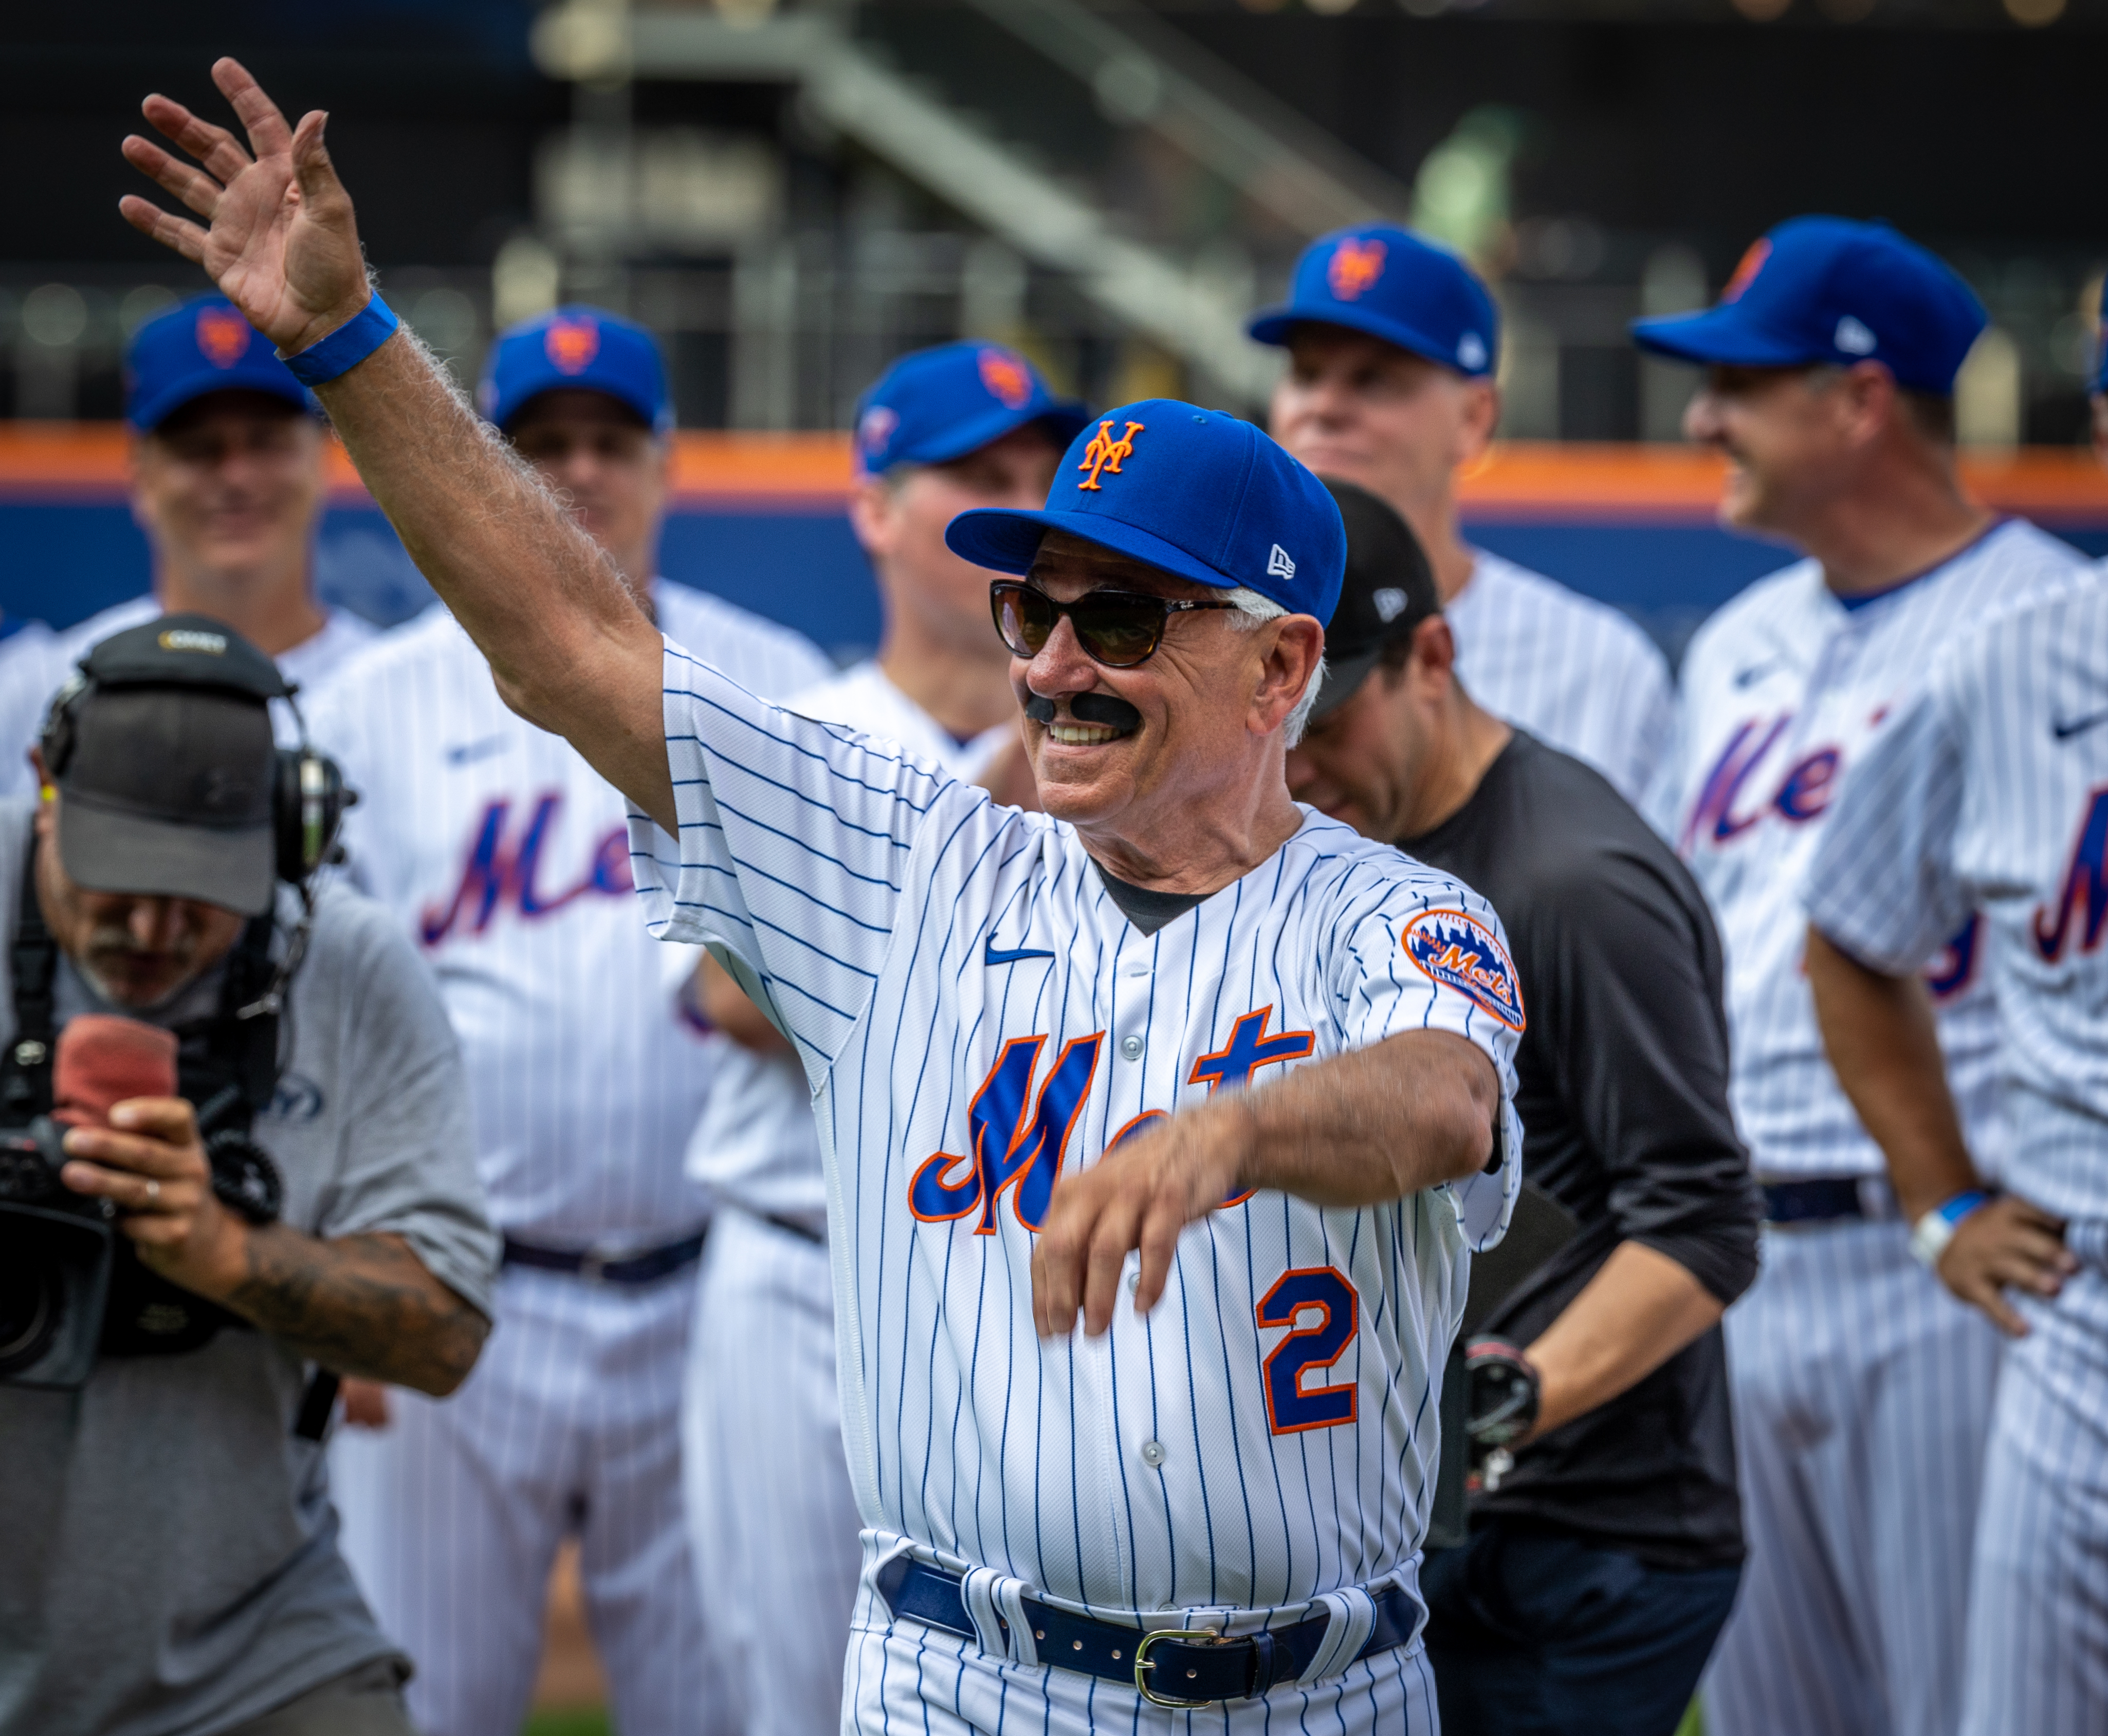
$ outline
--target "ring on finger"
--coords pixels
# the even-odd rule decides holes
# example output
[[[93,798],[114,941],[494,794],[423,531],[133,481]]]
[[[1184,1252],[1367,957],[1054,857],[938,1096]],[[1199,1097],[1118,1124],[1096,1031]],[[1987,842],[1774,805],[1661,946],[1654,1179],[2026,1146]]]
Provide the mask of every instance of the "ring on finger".
[[[146,1183],[145,1202],[150,1206],[157,1203],[160,1193],[160,1184],[157,1179],[149,1178]]]

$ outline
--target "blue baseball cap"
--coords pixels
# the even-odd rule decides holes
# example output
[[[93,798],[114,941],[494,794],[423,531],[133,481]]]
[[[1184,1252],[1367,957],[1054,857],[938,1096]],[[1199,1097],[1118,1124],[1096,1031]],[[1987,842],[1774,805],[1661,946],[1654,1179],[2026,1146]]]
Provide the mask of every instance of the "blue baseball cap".
[[[500,334],[491,347],[478,392],[479,408],[501,431],[507,430],[528,402],[548,390],[571,389],[598,391],[619,401],[660,435],[673,429],[674,418],[662,355],[657,340],[643,326],[601,308],[572,304],[518,323]]]
[[[1028,424],[1042,424],[1056,445],[1066,446],[1090,419],[1082,403],[1056,397],[1037,369],[1018,352],[995,344],[966,340],[912,353],[894,362],[866,392],[857,406],[854,446],[858,474],[875,476],[902,463],[942,464],[960,458]]]
[[[226,297],[214,293],[192,297],[141,325],[127,347],[124,359],[126,421],[139,433],[150,432],[182,406],[210,393],[233,389],[264,392],[306,410],[313,407],[309,394],[276,354],[272,341],[258,332]]]
[[[1367,224],[1329,234],[1311,245],[1297,261],[1288,302],[1257,315],[1248,325],[1249,335],[1263,344],[1286,345],[1298,324],[1318,322],[1366,333],[1471,378],[1486,376],[1498,366],[1498,313],[1484,284],[1461,258],[1393,224]]]
[[[1311,472],[1249,422],[1176,400],[1151,398],[1109,412],[1071,441],[1041,511],[981,508],[955,516],[945,533],[948,547],[970,562],[1012,574],[1028,573],[1046,532],[1056,529],[1205,586],[1250,588],[1290,611],[1329,622],[1340,594],[1347,548],[1344,523],[1331,495]]]
[[[1641,319],[1631,327],[1642,348],[1701,365],[1775,367],[1880,361],[1906,389],[1939,395],[1951,394],[1956,374],[1988,318],[1976,295],[1951,267],[1885,224],[1817,216],[1792,218],[1777,226],[1749,249],[1714,307],[1704,312]]]

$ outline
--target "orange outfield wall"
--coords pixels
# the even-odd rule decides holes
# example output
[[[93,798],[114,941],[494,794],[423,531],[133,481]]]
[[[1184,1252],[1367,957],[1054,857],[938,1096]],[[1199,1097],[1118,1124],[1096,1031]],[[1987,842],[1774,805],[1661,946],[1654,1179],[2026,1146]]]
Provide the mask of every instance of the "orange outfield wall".
[[[1637,523],[1709,521],[1718,493],[1722,461],[1709,453],[1683,447],[1504,442],[1462,484],[1465,510],[1475,519]],[[838,434],[736,434],[691,431],[676,435],[674,490],[676,507],[820,511],[837,509],[851,476],[848,438]],[[124,490],[126,433],[120,425],[0,423],[0,494],[17,499],[118,499]],[[2025,448],[2006,456],[1967,455],[1962,464],[1966,485],[1984,504],[2053,525],[2108,526],[2108,476],[2087,450],[2074,448]],[[333,452],[333,494],[345,505],[363,500],[366,493],[340,448]]]

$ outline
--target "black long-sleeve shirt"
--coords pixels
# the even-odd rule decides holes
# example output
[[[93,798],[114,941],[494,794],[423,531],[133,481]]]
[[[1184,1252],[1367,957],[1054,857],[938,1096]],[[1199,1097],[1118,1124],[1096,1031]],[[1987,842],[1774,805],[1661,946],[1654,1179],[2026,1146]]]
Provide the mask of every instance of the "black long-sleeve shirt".
[[[1682,863],[1602,777],[1580,762],[1518,732],[1461,811],[1401,849],[1459,878],[1489,898],[1507,927],[1522,987],[1527,1025],[1516,1055],[1526,1179],[1552,1194],[1580,1222],[1579,1233],[1502,1304],[1482,1329],[1527,1346],[1571,1302],[1621,1241],[1634,1240],[1675,1260],[1725,1305],[1754,1279],[1761,1202],[1728,1108],[1728,1056],[1722,945],[1702,894]],[[1741,1558],[1742,1538],[1722,1333],[1715,1326],[1622,1396],[1529,1445],[1494,1492],[1474,1497],[1472,1512],[1552,1526],[1674,1568],[1723,1564]]]

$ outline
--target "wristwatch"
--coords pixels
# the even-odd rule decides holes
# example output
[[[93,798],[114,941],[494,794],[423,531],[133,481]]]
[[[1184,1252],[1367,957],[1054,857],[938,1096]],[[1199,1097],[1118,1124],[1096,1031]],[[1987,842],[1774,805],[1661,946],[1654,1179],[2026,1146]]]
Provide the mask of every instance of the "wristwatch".
[[[1929,1270],[1934,1270],[1958,1226],[1965,1219],[1990,1202],[1993,1194],[1983,1190],[1966,1190],[1951,1197],[1946,1202],[1921,1216],[1912,1228],[1909,1245],[1913,1256]]]

